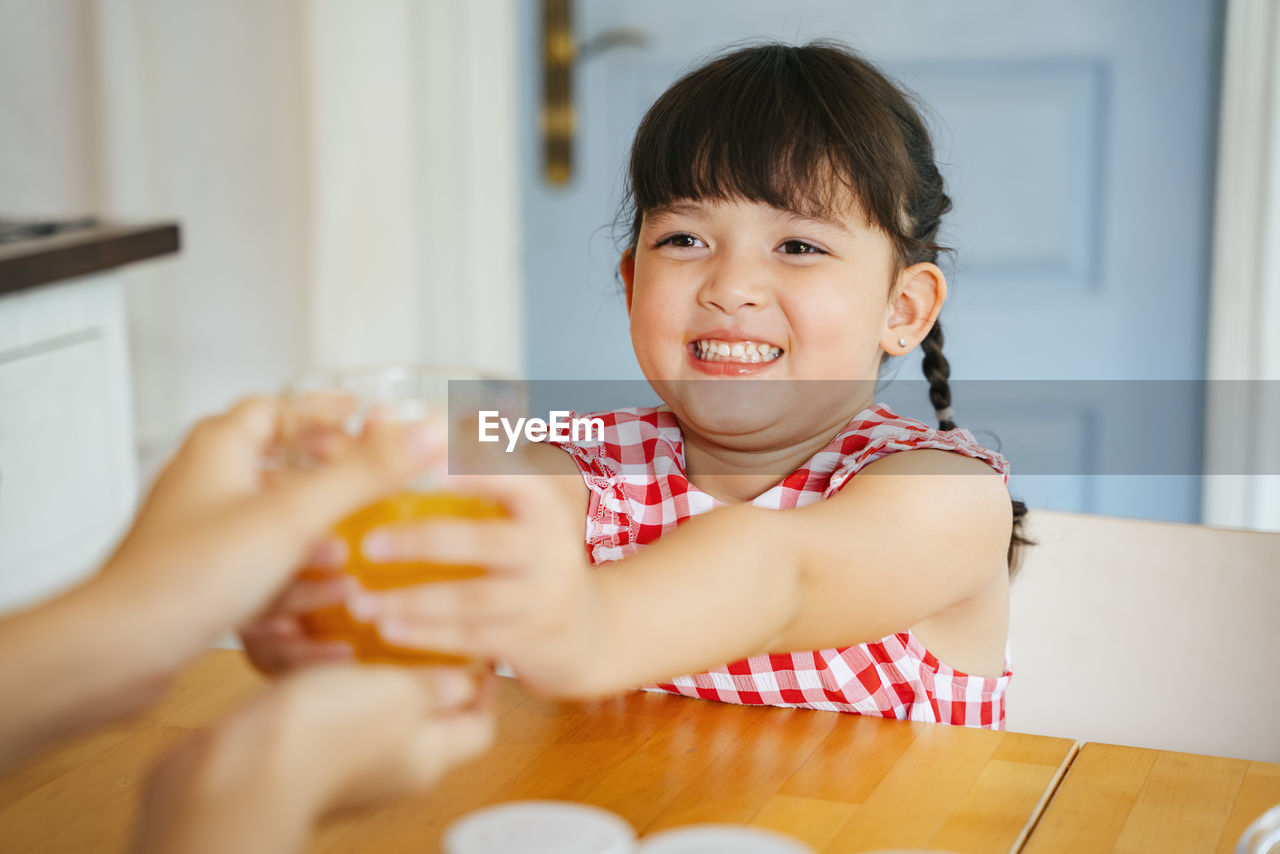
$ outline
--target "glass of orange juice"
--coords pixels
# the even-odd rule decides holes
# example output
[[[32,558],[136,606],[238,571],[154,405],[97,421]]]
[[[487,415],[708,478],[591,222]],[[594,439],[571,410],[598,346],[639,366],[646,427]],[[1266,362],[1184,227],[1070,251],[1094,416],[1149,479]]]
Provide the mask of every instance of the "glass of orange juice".
[[[370,419],[420,420],[433,419],[448,427],[451,441],[464,439],[478,415],[465,406],[449,414],[449,381],[463,381],[468,401],[482,395],[492,409],[516,411],[524,409],[524,390],[521,382],[464,369],[406,365],[390,365],[381,367],[312,373],[295,382],[287,392],[289,419],[285,445],[292,465],[316,465],[335,443],[359,432]],[[365,557],[360,546],[365,535],[377,526],[444,516],[478,519],[503,517],[502,508],[480,497],[446,493],[427,476],[340,519],[332,532],[346,544],[347,556],[343,569],[367,590],[375,591],[439,581],[465,579],[483,574],[483,567],[415,561],[376,562]],[[312,611],[301,620],[309,635],[316,640],[349,642],[360,661],[420,665],[470,665],[468,658],[452,654],[397,647],[384,641],[374,624],[362,622],[340,604]],[[303,568],[301,577],[316,580],[330,577],[333,569]]]

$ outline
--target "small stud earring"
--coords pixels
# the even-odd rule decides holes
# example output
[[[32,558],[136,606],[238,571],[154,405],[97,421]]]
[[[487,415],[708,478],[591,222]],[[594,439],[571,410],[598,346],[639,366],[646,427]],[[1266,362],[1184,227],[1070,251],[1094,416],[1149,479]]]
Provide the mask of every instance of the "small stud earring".
[[[905,337],[900,337],[898,340],[898,347],[907,347],[909,342]]]

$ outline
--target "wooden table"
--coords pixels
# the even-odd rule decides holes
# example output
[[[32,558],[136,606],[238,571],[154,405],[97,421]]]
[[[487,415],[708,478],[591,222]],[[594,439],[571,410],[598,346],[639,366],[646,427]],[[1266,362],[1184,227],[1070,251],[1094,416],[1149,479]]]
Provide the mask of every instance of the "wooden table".
[[[481,806],[510,799],[553,798],[589,802],[620,813],[642,833],[691,822],[719,821],[756,824],[797,835],[822,852],[853,852],[893,847],[932,847],[961,853],[1017,851],[1077,749],[1072,740],[798,710],[737,706],[638,692],[595,704],[564,704],[525,697],[508,679],[502,682],[498,744],[490,754],[453,773],[432,793],[373,813],[325,825],[312,846],[317,852],[437,852],[442,829],[457,817]],[[126,841],[139,783],[154,758],[188,730],[204,725],[260,687],[238,652],[209,652],[180,679],[167,699],[141,719],[65,745],[0,781],[0,852],[119,852]]]
[[[1200,755],[1091,743],[1083,746],[1024,849],[1027,854],[1093,854],[1097,852],[1160,852],[1164,854],[1230,854],[1246,826],[1270,807],[1280,803],[1280,765]],[[1220,725],[1206,720],[1205,726]]]

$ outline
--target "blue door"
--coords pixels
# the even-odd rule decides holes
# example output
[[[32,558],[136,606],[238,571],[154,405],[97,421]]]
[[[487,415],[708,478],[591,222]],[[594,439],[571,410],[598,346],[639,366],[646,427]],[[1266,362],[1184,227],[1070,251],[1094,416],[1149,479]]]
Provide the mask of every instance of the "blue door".
[[[1160,382],[1204,378],[1221,11],[1219,0],[1075,0],[974,0],[781,2],[777,0],[650,0],[644,3],[582,0],[574,4],[574,28],[579,44],[606,32],[627,32],[623,44],[582,57],[575,70],[576,156],[570,183],[552,187],[544,177],[539,122],[541,94],[541,3],[522,2],[523,245],[526,292],[526,373],[533,379],[638,379],[615,269],[618,251],[613,228],[631,135],[645,109],[679,73],[726,44],[758,36],[798,43],[825,36],[845,41],[922,97],[954,205],[943,239],[956,250],[945,322],[957,421],[1007,453],[1015,467],[1011,491],[1038,507],[1182,521],[1198,521],[1202,422],[1196,385]],[[903,413],[931,421],[916,356],[887,367],[884,397]],[[1128,448],[1158,433],[1160,465],[1134,466]],[[1133,403],[1148,397],[1178,402],[1154,424],[1151,407]]]

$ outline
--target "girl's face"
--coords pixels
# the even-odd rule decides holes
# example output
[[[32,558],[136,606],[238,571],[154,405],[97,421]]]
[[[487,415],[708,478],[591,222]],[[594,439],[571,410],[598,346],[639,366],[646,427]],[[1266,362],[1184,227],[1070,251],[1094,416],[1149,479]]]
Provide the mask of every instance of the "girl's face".
[[[895,250],[887,234],[867,224],[855,204],[846,215],[830,220],[806,219],[758,201],[688,201],[645,215],[634,254],[625,255],[620,268],[626,288],[634,352],[646,377],[681,420],[719,420],[719,427],[734,432],[775,424],[781,404],[825,411],[821,421],[847,419],[868,403],[883,353],[904,354],[927,333],[945,295],[945,282],[934,264],[917,264],[895,276]],[[735,383],[746,379],[808,381],[857,380],[861,392],[829,394],[837,384],[803,383],[794,388]],[[730,425],[725,401],[739,401],[739,419]]]

